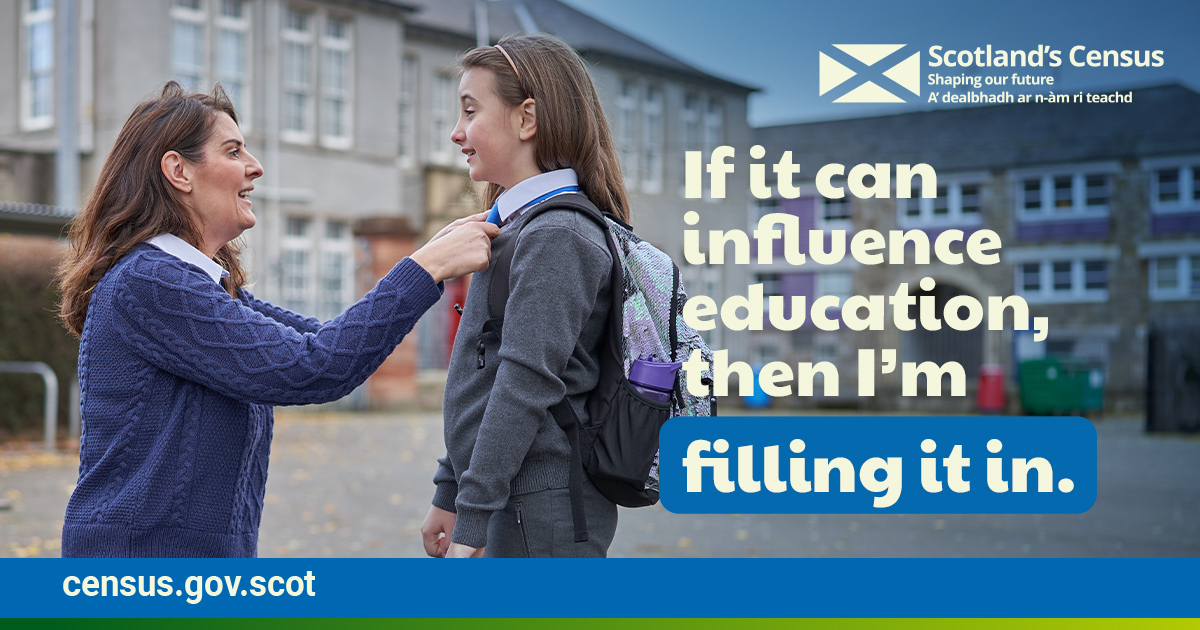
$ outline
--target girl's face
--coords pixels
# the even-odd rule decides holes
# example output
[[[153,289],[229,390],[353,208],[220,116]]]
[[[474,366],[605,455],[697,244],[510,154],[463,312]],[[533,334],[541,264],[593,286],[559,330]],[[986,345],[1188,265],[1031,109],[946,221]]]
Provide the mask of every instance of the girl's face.
[[[475,181],[486,181],[508,189],[520,181],[538,173],[533,158],[533,131],[529,131],[530,121],[524,104],[512,107],[503,104],[494,87],[494,76],[490,71],[479,68],[469,68],[462,76],[459,89],[460,115],[451,137],[467,157],[470,177]]]

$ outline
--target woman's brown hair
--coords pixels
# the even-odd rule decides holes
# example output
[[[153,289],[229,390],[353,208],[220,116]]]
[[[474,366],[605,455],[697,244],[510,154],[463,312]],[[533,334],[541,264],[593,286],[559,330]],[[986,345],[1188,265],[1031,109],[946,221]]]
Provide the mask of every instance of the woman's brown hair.
[[[220,85],[215,86],[211,94],[187,93],[176,81],[169,81],[160,94],[137,105],[122,128],[104,164],[90,197],[69,228],[70,251],[58,273],[58,282],[62,297],[60,316],[73,334],[81,335],[93,289],[112,266],[136,245],[161,234],[171,233],[198,248],[202,241],[196,219],[183,203],[177,190],[168,183],[160,167],[162,157],[169,151],[176,151],[188,162],[201,164],[205,161],[204,146],[214,130],[218,115],[227,113],[237,124],[237,116],[232,103]],[[234,297],[246,281],[246,274],[240,265],[238,244],[231,242],[222,246],[213,259],[229,272],[229,277],[222,280],[224,288]]]
[[[458,63],[463,72],[472,68],[488,69],[495,78],[495,90],[506,105],[514,107],[531,97],[536,103],[537,132],[534,138],[534,157],[537,167],[543,172],[571,167],[577,173],[581,190],[600,210],[611,213],[629,222],[629,203],[614,142],[598,96],[584,62],[572,48],[557,38],[542,33],[504,37],[499,43],[513,64],[494,46],[479,47],[465,54]],[[499,185],[489,184],[485,191],[484,207],[490,207],[504,190]]]

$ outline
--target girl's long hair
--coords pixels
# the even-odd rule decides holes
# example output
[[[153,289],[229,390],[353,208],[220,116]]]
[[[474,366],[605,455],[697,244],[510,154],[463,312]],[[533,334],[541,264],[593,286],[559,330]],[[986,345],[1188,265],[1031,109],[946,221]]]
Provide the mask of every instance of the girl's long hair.
[[[462,71],[474,68],[488,69],[495,78],[496,91],[506,105],[513,107],[532,97],[536,104],[537,132],[534,138],[534,156],[537,167],[543,172],[570,167],[577,173],[581,190],[599,209],[629,222],[629,203],[614,142],[598,96],[584,62],[572,48],[557,38],[542,33],[504,37],[499,43],[512,60],[512,67],[501,51],[492,46],[480,47],[465,54],[458,63]],[[490,207],[504,190],[497,184],[487,184],[484,207]]]
[[[57,280],[62,296],[60,316],[71,333],[81,336],[93,288],[112,266],[136,245],[161,234],[171,233],[198,248],[201,244],[201,234],[197,220],[182,202],[178,192],[166,179],[159,166],[162,158],[168,151],[176,151],[188,162],[201,164],[205,161],[204,146],[214,130],[218,115],[227,113],[237,124],[237,116],[231,101],[218,84],[211,94],[186,93],[177,82],[169,81],[160,94],[137,105],[122,128],[104,164],[90,197],[69,228],[70,252],[58,272]],[[222,281],[224,287],[233,297],[246,282],[246,274],[239,263],[239,245],[231,242],[224,245],[213,258],[231,274]]]

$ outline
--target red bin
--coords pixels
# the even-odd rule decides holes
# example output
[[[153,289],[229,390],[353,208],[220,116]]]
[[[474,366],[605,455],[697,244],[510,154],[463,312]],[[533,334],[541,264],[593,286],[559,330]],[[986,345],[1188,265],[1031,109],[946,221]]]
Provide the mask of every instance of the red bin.
[[[1005,398],[1005,375],[1004,368],[999,365],[989,364],[980,367],[977,394],[977,410],[983,412],[1003,413],[1006,409]]]

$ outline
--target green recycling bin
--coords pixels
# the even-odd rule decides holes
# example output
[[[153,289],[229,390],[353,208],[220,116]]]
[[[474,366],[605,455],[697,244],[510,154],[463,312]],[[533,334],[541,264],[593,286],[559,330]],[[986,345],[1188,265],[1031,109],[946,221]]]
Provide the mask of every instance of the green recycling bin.
[[[1076,414],[1103,408],[1105,376],[1103,366],[1098,362],[1066,357],[1054,357],[1022,361],[1019,367],[1020,400],[1025,413],[1032,415],[1047,415]]]

